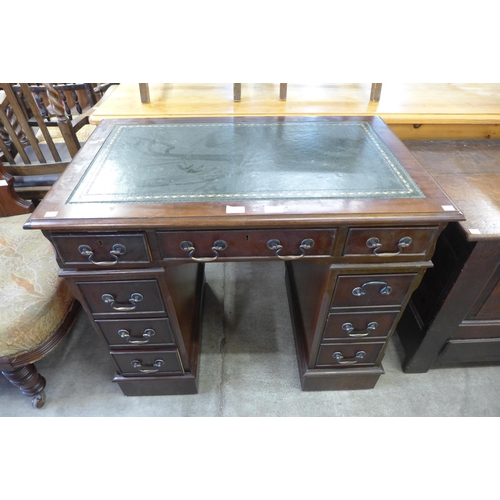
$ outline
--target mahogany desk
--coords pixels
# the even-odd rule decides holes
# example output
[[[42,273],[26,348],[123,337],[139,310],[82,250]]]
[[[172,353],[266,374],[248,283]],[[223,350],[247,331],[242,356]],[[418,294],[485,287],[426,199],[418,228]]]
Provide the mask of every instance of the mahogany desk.
[[[126,396],[197,393],[205,262],[284,260],[287,286],[302,390],[372,389],[383,372],[382,361],[387,344],[412,293],[430,264],[437,237],[449,222],[464,218],[456,207],[385,124],[377,117],[288,117],[118,120],[103,121],[25,225],[29,229],[40,229],[53,243],[61,270],[97,330],[106,342],[117,370],[115,379]]]

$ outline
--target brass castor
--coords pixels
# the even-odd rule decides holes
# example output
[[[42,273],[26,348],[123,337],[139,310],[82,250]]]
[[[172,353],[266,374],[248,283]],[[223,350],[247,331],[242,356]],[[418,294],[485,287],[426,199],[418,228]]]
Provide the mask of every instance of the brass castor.
[[[33,408],[38,409],[42,408],[44,406],[46,399],[45,391],[42,390],[39,394],[35,395],[32,399],[32,404]]]

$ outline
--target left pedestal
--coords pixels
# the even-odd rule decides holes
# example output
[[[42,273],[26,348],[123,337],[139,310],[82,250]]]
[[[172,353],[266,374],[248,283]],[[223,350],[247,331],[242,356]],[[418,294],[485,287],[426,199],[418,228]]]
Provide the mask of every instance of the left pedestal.
[[[197,394],[198,372],[202,318],[203,290],[205,281],[203,264],[188,263],[162,268],[108,271],[61,271],[60,275],[69,281],[74,294],[81,303],[99,334],[103,337],[109,347],[111,356],[118,369],[114,379],[126,396],[190,394]]]

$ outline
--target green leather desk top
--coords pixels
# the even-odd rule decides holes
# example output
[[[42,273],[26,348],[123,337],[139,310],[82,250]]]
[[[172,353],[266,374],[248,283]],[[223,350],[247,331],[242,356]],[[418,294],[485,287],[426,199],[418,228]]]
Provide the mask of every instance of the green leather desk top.
[[[226,123],[213,121],[201,123],[124,124],[116,125],[87,169],[69,198],[68,203],[156,203],[283,199],[354,198],[425,198],[421,191],[370,125],[364,121],[328,122],[256,122]]]

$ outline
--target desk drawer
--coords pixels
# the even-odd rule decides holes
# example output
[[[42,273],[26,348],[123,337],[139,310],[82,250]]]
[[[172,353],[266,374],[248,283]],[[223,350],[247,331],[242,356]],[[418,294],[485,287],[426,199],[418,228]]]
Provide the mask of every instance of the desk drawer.
[[[384,345],[384,341],[379,343],[347,343],[321,344],[317,358],[316,367],[353,367],[361,365],[374,364]]]
[[[114,320],[97,320],[96,323],[102,332],[106,340],[110,346],[136,346],[144,345],[149,346],[163,344],[174,344],[174,342],[168,318],[152,319],[131,319],[125,318]]]
[[[381,312],[371,311],[366,313],[357,312],[336,314],[329,314],[323,337],[324,340],[343,339],[359,339],[375,337],[387,337],[392,328],[399,313],[398,311],[390,312]]]
[[[166,313],[158,283],[155,279],[150,280],[130,280],[91,282],[76,282],[75,284],[79,289],[83,295],[93,315],[129,315],[139,313],[145,313],[164,314]]]
[[[407,227],[403,228],[350,228],[348,232],[343,252],[343,256],[348,257],[366,257],[365,261],[375,261],[387,258],[392,260],[419,259],[424,259],[432,247],[438,234],[439,227]]]
[[[405,300],[408,292],[417,274],[407,274],[341,275],[337,279],[333,296],[331,307],[362,307],[385,306],[401,306]]]
[[[140,263],[152,262],[145,234],[137,234],[127,234],[65,235],[57,234],[50,236],[63,265],[74,266],[82,266],[100,268],[115,267],[121,264]]]
[[[336,233],[336,229],[301,229],[285,230],[247,230],[194,231],[172,232],[158,232],[157,235],[162,259],[198,259],[215,260],[219,258],[248,257],[263,257],[292,258],[314,256],[331,256]]]
[[[153,376],[156,374],[183,374],[184,371],[180,357],[177,349],[170,349],[168,350],[140,351],[111,351],[111,354],[119,370],[122,375],[134,375]]]

